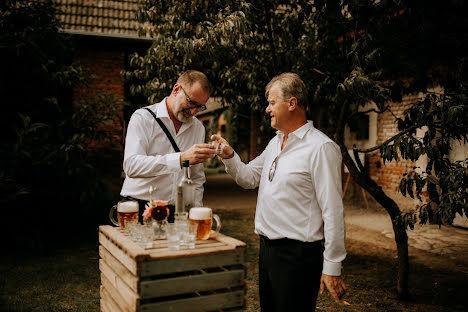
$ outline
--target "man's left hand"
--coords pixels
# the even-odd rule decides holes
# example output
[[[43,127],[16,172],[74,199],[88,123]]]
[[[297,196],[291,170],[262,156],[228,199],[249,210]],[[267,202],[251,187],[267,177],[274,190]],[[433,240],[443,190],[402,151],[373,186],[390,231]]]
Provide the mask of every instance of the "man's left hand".
[[[320,283],[320,294],[323,294],[325,287],[325,285],[334,300],[337,304],[341,304],[340,299],[346,292],[346,287],[341,277],[342,276],[334,276],[323,274],[322,275]]]

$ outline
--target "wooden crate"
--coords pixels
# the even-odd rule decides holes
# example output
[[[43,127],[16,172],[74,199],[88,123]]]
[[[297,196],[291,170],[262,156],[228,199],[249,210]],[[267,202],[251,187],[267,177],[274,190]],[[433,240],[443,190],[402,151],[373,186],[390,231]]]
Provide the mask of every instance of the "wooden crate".
[[[110,226],[99,226],[99,250],[100,258],[99,263],[101,275],[101,311],[106,312],[135,311],[188,311],[192,312],[201,311],[242,311],[245,305],[245,268],[244,264],[245,250],[245,243],[230,237],[220,234],[213,238],[203,241],[196,241],[196,249],[173,251],[168,250],[166,240],[155,240],[153,248],[145,249],[135,243],[123,232],[118,228]]]

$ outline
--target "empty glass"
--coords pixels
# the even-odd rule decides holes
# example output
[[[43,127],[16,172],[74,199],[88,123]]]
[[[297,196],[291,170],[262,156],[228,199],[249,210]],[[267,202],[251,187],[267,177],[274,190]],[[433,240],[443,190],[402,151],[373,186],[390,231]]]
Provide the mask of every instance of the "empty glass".
[[[152,225],[150,224],[146,224],[144,225],[139,225],[140,231],[140,239],[139,244],[144,248],[152,248],[153,246],[154,231]]]
[[[188,221],[187,221],[183,223],[183,224],[180,228],[180,248],[183,249],[191,249],[195,248],[195,244],[197,233],[197,229],[198,225],[196,222]]]
[[[168,223],[166,227],[166,236],[168,244],[168,249],[171,250],[179,250],[180,248],[180,233],[178,232],[178,228],[175,223]]]
[[[124,221],[125,227],[123,229],[124,232],[130,235],[131,233],[131,228],[132,228],[138,224],[138,219],[128,219]]]
[[[133,223],[127,223],[127,229],[130,239],[135,242],[139,242],[139,241],[141,237],[140,228],[139,229],[140,224],[137,222]]]

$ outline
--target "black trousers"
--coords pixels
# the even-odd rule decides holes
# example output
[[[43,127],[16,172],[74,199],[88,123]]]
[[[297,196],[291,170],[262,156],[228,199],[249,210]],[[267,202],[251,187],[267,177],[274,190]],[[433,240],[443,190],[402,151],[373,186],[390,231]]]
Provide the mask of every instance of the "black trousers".
[[[138,202],[139,208],[139,222],[141,223],[143,222],[143,218],[142,215],[145,209],[145,206],[148,202],[149,201],[137,199],[132,197],[126,196],[127,197],[122,197],[121,200],[133,200]],[[169,223],[173,223],[174,221],[175,206],[173,205],[168,205],[169,211],[170,209],[169,215],[167,220]]]
[[[321,241],[311,243],[288,239],[271,240],[263,236],[260,236],[259,267],[259,289],[261,312],[288,312],[315,311],[316,302],[320,285],[323,262],[323,246]]]

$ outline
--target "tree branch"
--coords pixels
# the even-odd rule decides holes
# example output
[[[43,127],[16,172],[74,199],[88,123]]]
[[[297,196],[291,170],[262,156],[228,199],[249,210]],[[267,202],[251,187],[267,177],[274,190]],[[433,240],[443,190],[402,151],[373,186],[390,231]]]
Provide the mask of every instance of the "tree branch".
[[[361,173],[366,174],[365,169],[362,164],[361,160],[360,160],[358,151],[355,144],[354,146],[353,144],[353,150],[354,158],[359,169]]]
[[[383,113],[382,112],[377,110],[374,108],[372,109],[371,109],[364,111],[359,111],[352,114],[351,115],[348,119],[351,120],[357,115],[363,114],[361,115],[367,114],[371,112],[379,113]]]
[[[322,75],[329,76],[329,74],[323,72],[318,69],[314,68],[310,68],[313,70],[318,73]]]
[[[371,148],[362,150],[361,149],[357,149],[357,152],[366,153],[372,152],[381,148],[382,146],[391,142],[400,136],[401,136],[419,127],[416,126],[413,126],[399,133],[388,139],[381,144]]]

